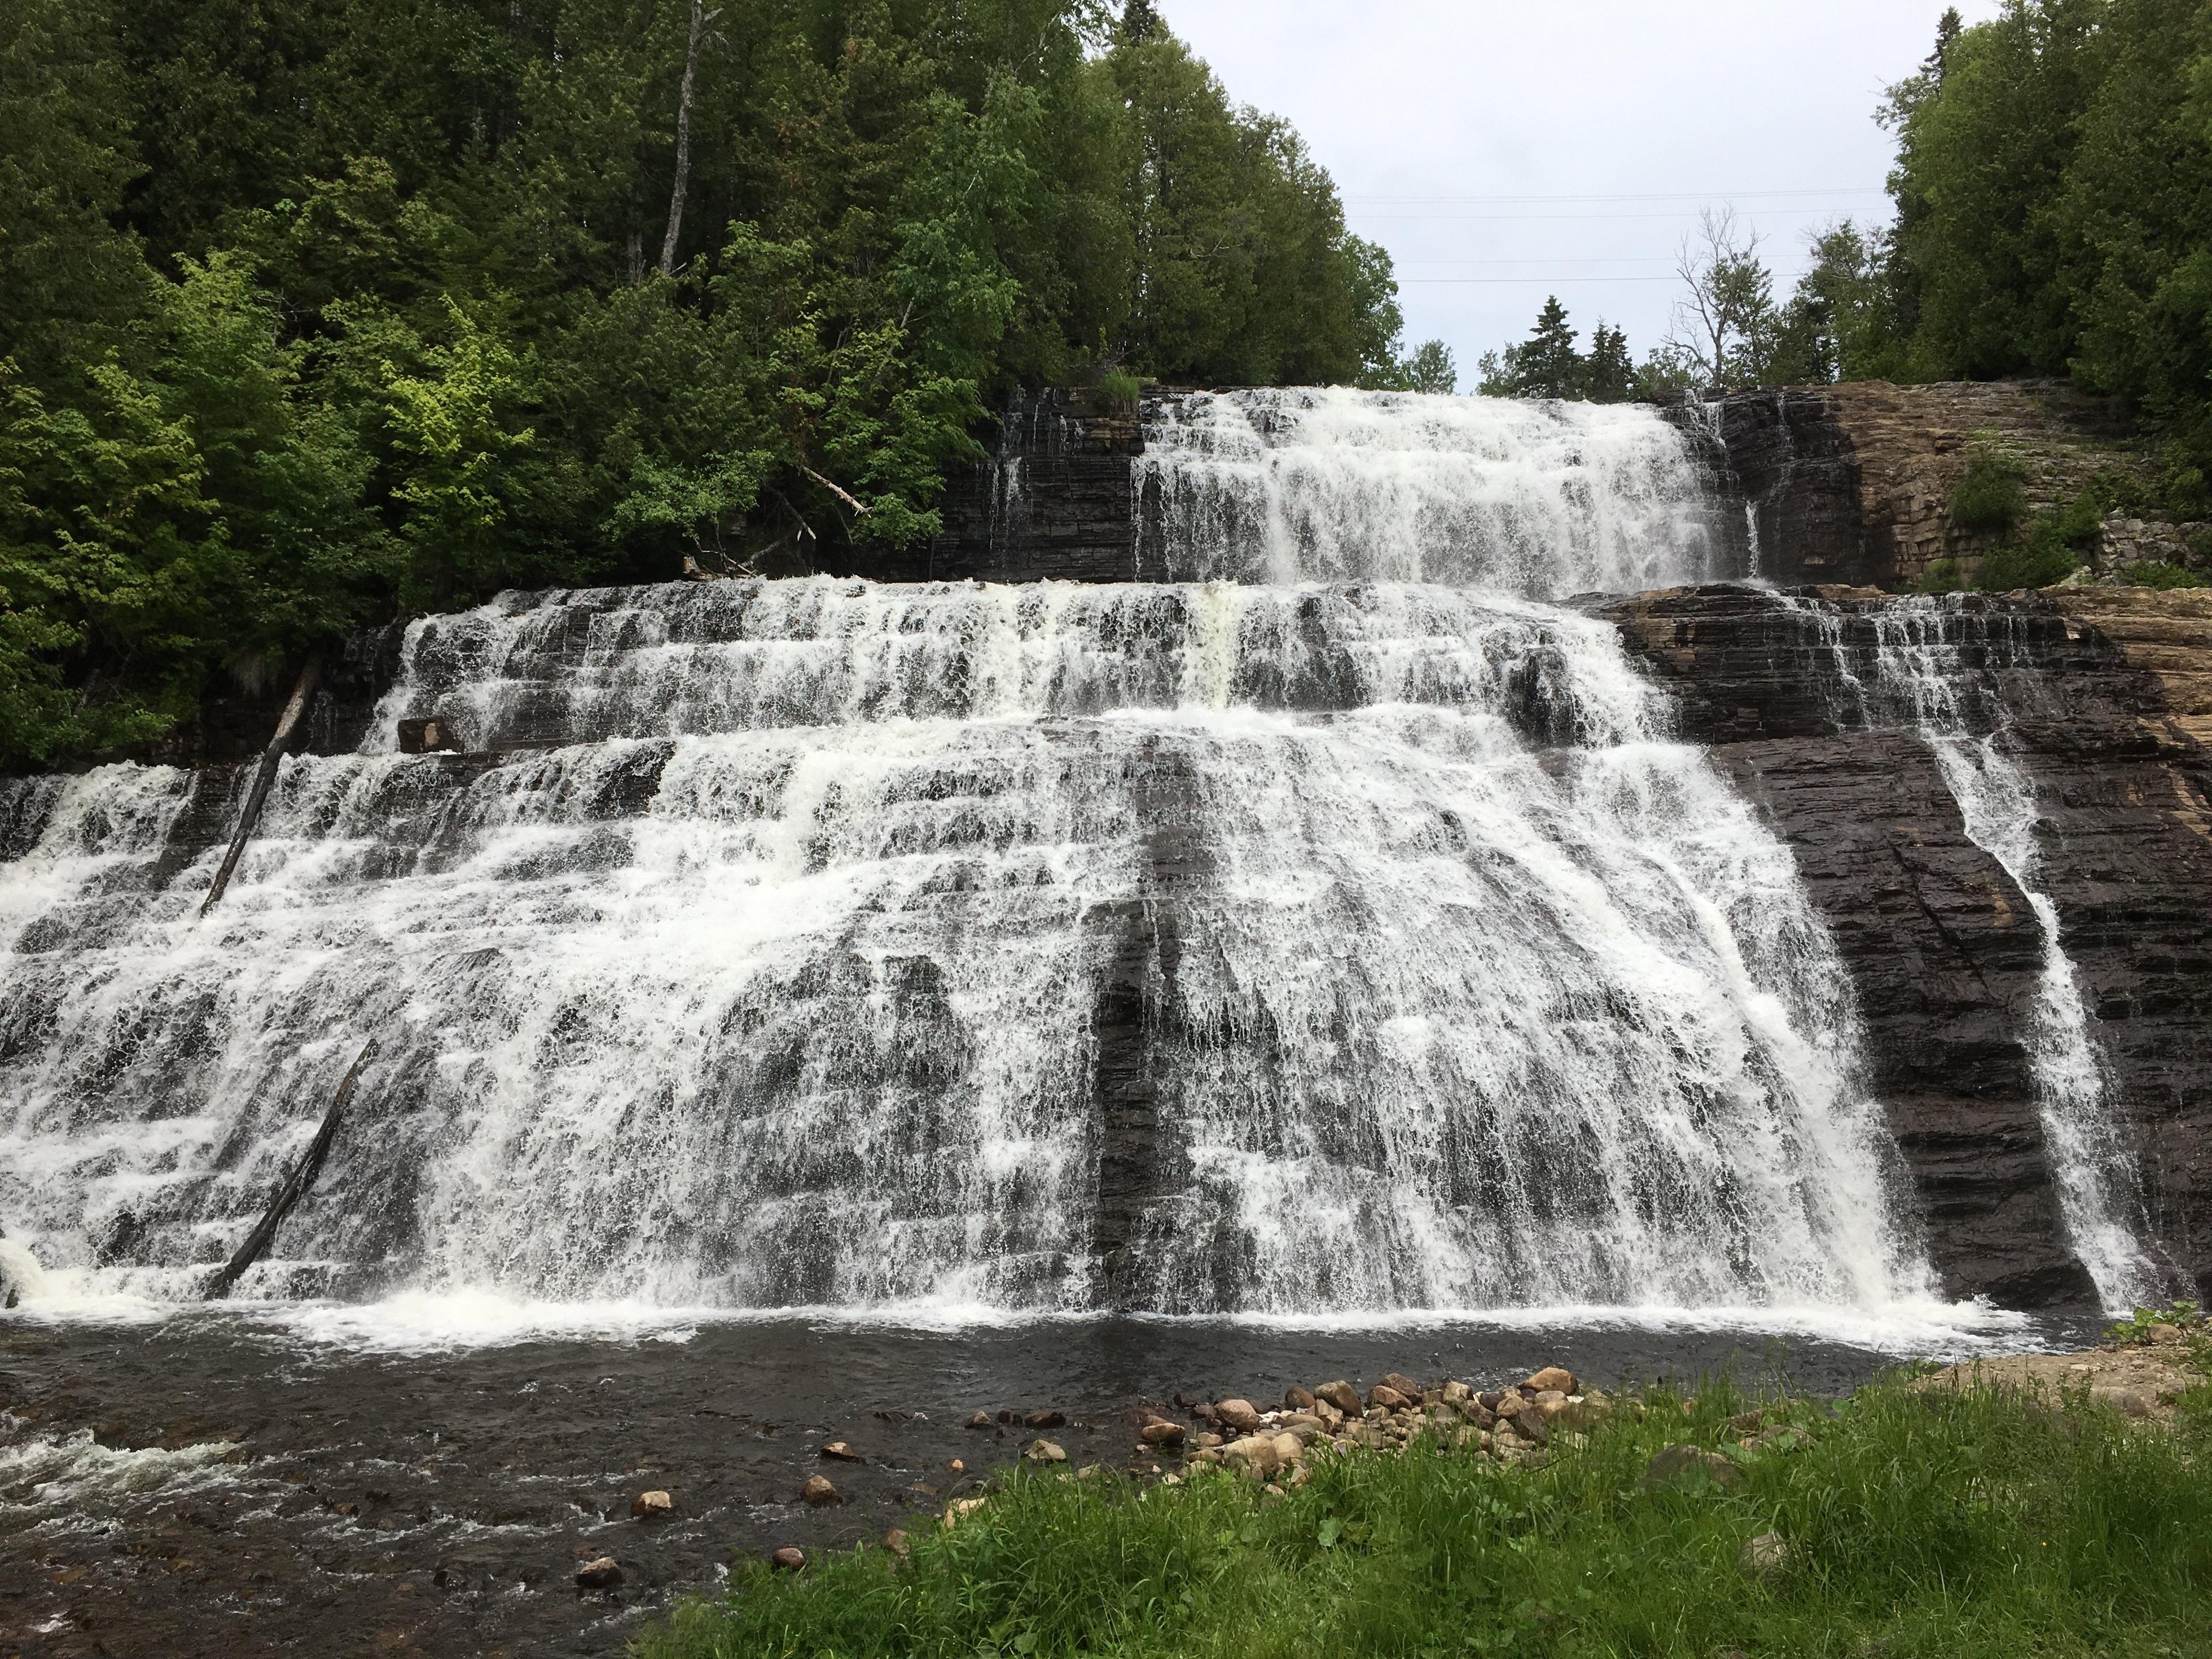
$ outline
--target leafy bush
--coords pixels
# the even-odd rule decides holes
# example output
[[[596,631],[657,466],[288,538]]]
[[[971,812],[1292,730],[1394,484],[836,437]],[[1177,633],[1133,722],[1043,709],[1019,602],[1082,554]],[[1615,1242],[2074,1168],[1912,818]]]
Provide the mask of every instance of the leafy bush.
[[[1136,412],[1141,398],[1142,382],[1137,375],[1121,371],[1110,371],[1101,376],[1097,387],[1097,398],[1102,408],[1114,414],[1129,415]]]
[[[1919,580],[1913,585],[1913,591],[1923,593],[1946,593],[1961,591],[1966,585],[1962,568],[1956,559],[1942,559],[1932,562]]]
[[[2195,588],[2207,586],[2203,578],[2194,572],[2182,566],[2162,561],[2139,561],[2125,566],[2121,574],[2127,583],[2133,586],[2164,590]]]
[[[1990,443],[1980,443],[1972,447],[1966,473],[1949,495],[1947,512],[1952,527],[1969,532],[2008,530],[2026,516],[2027,508],[2023,471],[2017,459]]]

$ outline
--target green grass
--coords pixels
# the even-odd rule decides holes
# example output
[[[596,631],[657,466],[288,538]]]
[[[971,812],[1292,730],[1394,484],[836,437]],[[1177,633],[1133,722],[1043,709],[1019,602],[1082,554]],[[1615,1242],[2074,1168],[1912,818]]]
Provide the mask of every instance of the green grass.
[[[1647,1460],[1669,1443],[1735,1446],[1726,1419],[1747,1402],[1718,1385],[1690,1406],[1656,1393],[1641,1423],[1623,1413],[1544,1470],[1508,1470],[1425,1440],[1405,1454],[1363,1451],[1321,1460],[1310,1483],[1273,1500],[1232,1475],[1203,1475],[1178,1488],[1017,1472],[985,1509],[950,1532],[918,1522],[909,1561],[873,1548],[821,1561],[795,1577],[741,1564],[726,1599],[689,1604],[639,1643],[647,1659],[870,1659],[875,1656],[1125,1656],[1128,1659],[1582,1658],[1600,1656],[1882,1656],[1882,1659],[2039,1659],[2045,1655],[2170,1659],[2212,1652],[2204,1597],[2212,1586],[2212,1396],[2192,1393],[2172,1430],[2131,1425],[2101,1408],[1980,1392],[1913,1392],[1899,1379],[1866,1389],[1833,1415],[1804,1403],[1767,1412],[1812,1431],[1803,1449],[1742,1454],[1740,1486],[1645,1491]],[[1787,1565],[1762,1579],[1741,1565],[1746,1540],[1771,1530],[1788,1541]]]

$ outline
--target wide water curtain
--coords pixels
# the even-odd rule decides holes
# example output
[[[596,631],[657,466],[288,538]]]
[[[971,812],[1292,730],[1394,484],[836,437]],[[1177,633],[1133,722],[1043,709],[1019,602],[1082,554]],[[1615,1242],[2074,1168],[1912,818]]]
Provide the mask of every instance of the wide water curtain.
[[[380,1040],[321,1179],[240,1290],[275,1297],[484,1287],[518,1297],[722,1305],[1319,1314],[1605,1304],[1743,1309],[1876,1307],[1926,1291],[1911,1226],[1892,1209],[1880,1115],[1857,1087],[1848,987],[1785,851],[1686,744],[1607,628],[1542,597],[1722,574],[1697,471],[1678,434],[1653,415],[1329,392],[1181,398],[1152,416],[1141,512],[1167,583],[894,586],[823,578],[524,595],[417,623],[363,753],[290,760],[222,908],[195,917],[241,785],[130,765],[8,785],[0,812],[0,1216],[51,1265],[165,1296],[189,1297],[248,1229],[368,1036]],[[435,714],[466,753],[394,753],[398,722]]]

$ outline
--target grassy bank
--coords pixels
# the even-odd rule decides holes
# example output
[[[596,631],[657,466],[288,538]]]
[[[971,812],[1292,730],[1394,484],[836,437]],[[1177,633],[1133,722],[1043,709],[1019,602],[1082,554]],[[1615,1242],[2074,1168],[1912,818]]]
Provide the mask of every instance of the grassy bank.
[[[1810,1437],[1785,1449],[1743,1450],[1748,1401],[1718,1386],[1692,1402],[1653,1393],[1535,1469],[1505,1468],[1425,1437],[1405,1452],[1358,1450],[1319,1457],[1309,1481],[1279,1498],[1235,1475],[1208,1471],[1178,1486],[1017,1471],[985,1507],[950,1531],[917,1522],[908,1560],[875,1548],[818,1562],[797,1576],[741,1567],[726,1599],[689,1605],[641,1644],[650,1659],[1073,1654],[1263,1659],[1268,1656],[2191,1656],[2212,1652],[2204,1593],[2212,1587],[2212,1392],[2185,1393],[2170,1425],[2136,1423],[2084,1399],[2039,1401],[1993,1390],[1916,1391],[1901,1379],[1873,1386],[1838,1407],[1768,1405],[1760,1426],[1793,1421]],[[1653,1455],[1681,1442],[1727,1450],[1741,1479],[1654,1487],[1644,1481]]]

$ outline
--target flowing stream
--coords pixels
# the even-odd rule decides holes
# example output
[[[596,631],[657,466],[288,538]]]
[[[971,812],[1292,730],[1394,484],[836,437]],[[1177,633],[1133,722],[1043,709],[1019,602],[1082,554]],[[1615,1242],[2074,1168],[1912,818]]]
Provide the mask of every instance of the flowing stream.
[[[1548,599],[1734,574],[1682,437],[1650,413],[1330,392],[1190,395],[1153,413],[1140,512],[1164,581],[1113,586],[884,586],[824,578],[506,595],[476,611],[418,621],[362,753],[289,759],[226,902],[197,917],[243,784],[130,764],[0,785],[0,1220],[61,1294],[189,1298],[246,1233],[367,1038],[380,1042],[320,1182],[240,1291],[261,1298],[491,1292],[525,1300],[967,1316],[1105,1310],[1289,1316],[1586,1308],[1881,1313],[1932,1296],[1913,1221],[1893,1199],[1892,1147],[1860,1081],[1850,989],[1786,850],[1720,780],[1602,625]],[[461,734],[463,755],[395,753],[398,721],[436,714]]]

